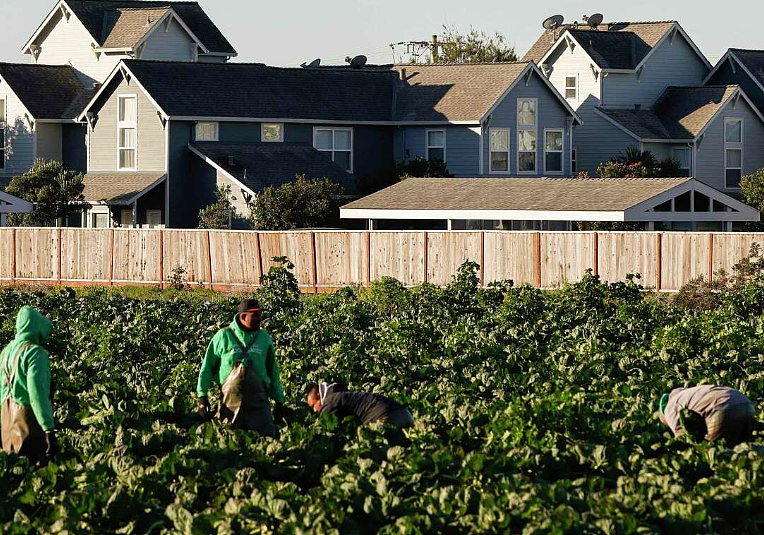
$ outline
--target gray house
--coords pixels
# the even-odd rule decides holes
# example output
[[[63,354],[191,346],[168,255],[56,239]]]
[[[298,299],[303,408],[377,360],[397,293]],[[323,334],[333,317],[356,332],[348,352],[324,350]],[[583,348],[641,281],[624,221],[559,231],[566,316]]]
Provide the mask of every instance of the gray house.
[[[761,112],[764,113],[764,50],[748,50],[731,48],[719,61],[703,82],[709,85],[723,85],[732,84],[739,85]]]

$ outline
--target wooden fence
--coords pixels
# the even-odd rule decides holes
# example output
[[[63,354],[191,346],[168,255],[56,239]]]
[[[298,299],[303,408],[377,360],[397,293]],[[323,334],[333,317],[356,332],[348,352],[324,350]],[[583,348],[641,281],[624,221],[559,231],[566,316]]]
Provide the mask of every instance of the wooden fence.
[[[0,284],[129,285],[167,285],[175,268],[184,268],[187,282],[219,290],[258,286],[261,275],[268,272],[273,257],[286,256],[293,262],[300,287],[309,292],[327,291],[348,285],[366,285],[384,276],[393,277],[410,286],[426,281],[439,285],[446,285],[462,263],[469,260],[479,263],[482,284],[507,279],[544,288],[558,287],[566,281],[579,281],[589,268],[607,282],[623,281],[630,273],[641,273],[643,285],[662,291],[675,291],[694,277],[712,278],[715,271],[728,270],[748,253],[752,242],[764,243],[764,234],[724,233],[526,232],[452,232],[318,231],[270,232],[185,230],[2,228],[0,232]]]

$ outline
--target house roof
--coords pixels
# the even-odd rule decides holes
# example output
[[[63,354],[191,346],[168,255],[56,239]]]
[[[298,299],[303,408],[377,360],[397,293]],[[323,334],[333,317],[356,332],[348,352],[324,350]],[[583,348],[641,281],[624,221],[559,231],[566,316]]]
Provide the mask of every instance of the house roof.
[[[577,33],[576,39],[589,51],[593,50],[595,55],[589,54],[596,61],[602,61],[607,64],[619,65],[628,64],[638,65],[676,23],[676,21],[655,21],[653,22],[619,22],[602,24],[595,30],[590,30],[585,26],[579,26],[567,25],[563,27]],[[545,30],[539,38],[524,56],[522,61],[535,61],[538,65],[556,42],[556,38],[561,37],[562,33],[559,29],[555,31]],[[625,33],[629,37],[615,38],[607,35],[613,33]],[[618,67],[599,65],[603,68],[619,69],[623,68],[631,69],[635,67]],[[590,34],[596,33],[602,35],[596,37]],[[609,46],[615,46],[615,50],[609,50]]]
[[[691,140],[697,137],[721,108],[728,102],[739,88],[736,84],[726,86],[669,87],[656,102],[652,109],[644,110],[597,108],[604,115],[641,139],[682,140]]]
[[[93,88],[86,88],[78,77],[75,70],[69,65],[57,66],[33,64],[22,64],[0,63],[0,75],[8,84],[35,120],[64,120],[75,119],[83,109],[93,95]]]
[[[153,19],[160,13],[172,8],[194,34],[210,52],[231,55],[236,55],[235,49],[208,16],[197,2],[148,1],[126,0],[65,0],[67,4],[100,46],[109,47],[133,46],[150,29],[151,25],[146,25],[147,16]],[[141,34],[141,23],[144,29]]]
[[[731,49],[730,50],[735,56],[746,68],[760,85],[764,87],[764,50]]]
[[[500,210],[556,211],[623,211],[692,179],[688,178],[583,179],[527,178],[408,178],[394,185],[346,205],[341,209],[368,210],[477,210],[481,211]]]
[[[343,186],[347,194],[356,195],[358,190],[356,177],[342,169],[310,145],[302,143],[281,142],[277,143],[223,144],[215,143],[195,143],[190,145],[191,150],[202,157],[211,164],[256,193],[269,186],[278,186],[295,180],[296,175],[303,174],[309,178],[327,178]]]
[[[512,63],[410,65],[396,66],[392,68],[400,75],[405,71],[405,81],[398,86],[398,93],[396,97],[396,121],[480,121],[504,93],[527,68],[530,62],[516,62]]]
[[[166,114],[172,117],[286,118],[358,122],[367,121],[392,121],[393,86],[396,78],[392,72],[375,70],[330,70],[270,67],[261,64],[228,63],[222,64],[124,60],[125,65]]]
[[[161,181],[165,176],[165,172],[142,173],[120,172],[112,173],[92,172],[84,175],[84,183],[85,187],[83,192],[86,202],[105,202],[111,205],[127,205],[131,203]]]

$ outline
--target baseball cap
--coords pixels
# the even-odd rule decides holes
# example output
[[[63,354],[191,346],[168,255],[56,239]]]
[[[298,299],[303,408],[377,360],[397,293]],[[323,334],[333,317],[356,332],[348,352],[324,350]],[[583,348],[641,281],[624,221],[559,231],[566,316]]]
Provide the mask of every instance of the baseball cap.
[[[238,313],[241,314],[249,312],[253,312],[262,311],[259,302],[255,299],[244,299],[239,305],[238,309]]]

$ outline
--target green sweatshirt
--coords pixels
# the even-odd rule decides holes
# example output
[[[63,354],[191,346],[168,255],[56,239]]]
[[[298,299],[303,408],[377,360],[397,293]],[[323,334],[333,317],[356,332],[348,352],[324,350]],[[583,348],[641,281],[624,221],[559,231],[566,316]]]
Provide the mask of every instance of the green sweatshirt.
[[[17,404],[30,405],[39,424],[44,431],[54,430],[53,410],[50,398],[51,375],[48,351],[39,346],[50,336],[53,323],[34,308],[26,306],[19,311],[16,321],[16,337],[0,354],[0,401],[4,401],[9,394]],[[12,374],[12,367],[18,348],[25,343],[32,344],[22,351],[19,357],[17,373],[9,392],[6,386],[6,369]]]
[[[214,335],[206,350],[199,376],[197,386],[197,397],[205,397],[214,379],[221,386],[228,377],[237,361],[241,360],[242,346],[247,347],[254,342],[248,353],[248,357],[243,360],[249,364],[262,380],[269,395],[278,403],[284,403],[284,396],[280,379],[279,368],[275,358],[273,342],[269,334],[262,329],[255,332],[246,331],[239,325],[238,317],[234,317],[230,326],[220,330]]]

